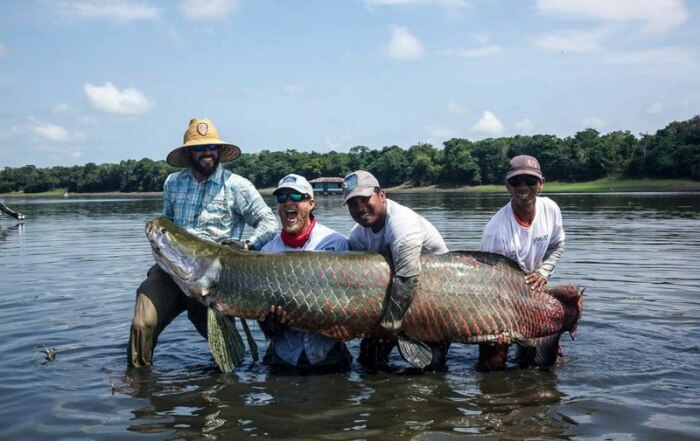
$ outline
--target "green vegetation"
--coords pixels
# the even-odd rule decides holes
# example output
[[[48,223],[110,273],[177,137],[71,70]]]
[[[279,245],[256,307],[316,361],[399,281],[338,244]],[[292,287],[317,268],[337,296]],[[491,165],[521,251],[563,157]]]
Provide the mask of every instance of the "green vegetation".
[[[289,173],[299,173],[310,179],[322,176],[343,176],[356,169],[364,169],[373,173],[384,186],[407,191],[503,191],[502,183],[509,158],[519,154],[528,154],[539,158],[546,179],[546,191],[551,192],[678,190],[696,189],[700,179],[700,115],[689,120],[671,123],[654,134],[636,137],[628,131],[617,131],[602,135],[594,129],[587,129],[563,139],[550,135],[518,136],[471,141],[466,139],[454,138],[444,142],[442,150],[427,144],[416,144],[406,150],[394,145],[375,150],[362,146],[353,147],[349,153],[330,152],[326,153],[264,150],[256,154],[246,154],[224,166],[249,179],[259,188],[272,188],[281,177]],[[32,165],[0,170],[0,194],[23,194],[60,195],[64,193],[141,192],[159,192],[167,175],[177,170],[164,162],[145,159],[110,164],[44,168],[39,169]]]

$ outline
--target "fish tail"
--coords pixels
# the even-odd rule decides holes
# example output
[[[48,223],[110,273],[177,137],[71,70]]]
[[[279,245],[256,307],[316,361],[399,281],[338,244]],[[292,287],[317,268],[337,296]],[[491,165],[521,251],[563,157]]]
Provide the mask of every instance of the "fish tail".
[[[533,366],[537,366],[543,369],[549,369],[556,363],[558,352],[560,333],[548,336],[532,339],[516,341],[519,345],[518,358],[518,365],[523,368]]]
[[[245,354],[245,347],[242,339],[233,321],[223,314],[216,312],[213,308],[209,308],[207,321],[208,331],[208,339],[210,350],[215,361],[222,372],[230,372],[241,364]]]

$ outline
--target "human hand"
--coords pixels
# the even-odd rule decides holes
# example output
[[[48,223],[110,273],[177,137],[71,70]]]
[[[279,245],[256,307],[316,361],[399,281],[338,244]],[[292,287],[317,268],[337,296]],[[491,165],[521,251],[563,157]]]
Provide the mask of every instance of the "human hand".
[[[354,337],[345,326],[341,325],[334,325],[329,328],[325,330],[319,331],[323,335],[330,338],[341,341],[345,341],[350,340]]]
[[[532,291],[542,292],[547,281],[543,276],[536,272],[526,274],[525,279],[525,283],[529,286]]]
[[[253,250],[250,241],[243,241],[235,239],[225,239],[221,244],[237,250],[248,251]]]
[[[282,331],[291,324],[286,311],[280,306],[272,305],[269,311],[263,312],[258,316],[258,321],[260,322],[262,330],[267,334],[275,334]]]

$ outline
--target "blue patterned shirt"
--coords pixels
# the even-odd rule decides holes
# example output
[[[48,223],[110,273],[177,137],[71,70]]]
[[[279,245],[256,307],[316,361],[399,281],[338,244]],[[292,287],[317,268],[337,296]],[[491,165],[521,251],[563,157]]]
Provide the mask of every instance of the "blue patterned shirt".
[[[280,228],[277,219],[270,208],[250,181],[219,166],[214,173],[202,182],[198,182],[191,168],[170,174],[164,183],[163,198],[163,215],[171,220],[177,225],[200,237],[219,243],[227,239],[240,239],[246,224],[254,228],[253,235],[248,239],[257,251],[274,236]]]

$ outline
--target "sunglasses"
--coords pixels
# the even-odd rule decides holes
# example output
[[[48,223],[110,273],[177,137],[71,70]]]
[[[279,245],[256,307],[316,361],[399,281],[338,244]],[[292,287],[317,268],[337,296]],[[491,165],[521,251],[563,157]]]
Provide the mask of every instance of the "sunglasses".
[[[285,203],[288,199],[292,201],[293,202],[299,202],[305,199],[310,198],[308,195],[299,193],[291,193],[287,194],[279,194],[275,196],[276,198],[277,203],[281,203],[279,204]]]
[[[536,185],[539,181],[539,179],[533,176],[527,175],[522,176],[516,176],[508,179],[508,184],[513,187],[518,187],[524,182],[526,185],[531,187]]]
[[[211,144],[207,145],[198,145],[190,147],[192,151],[200,153],[206,151],[204,150],[215,151],[219,151],[220,149],[220,145],[214,144]]]

